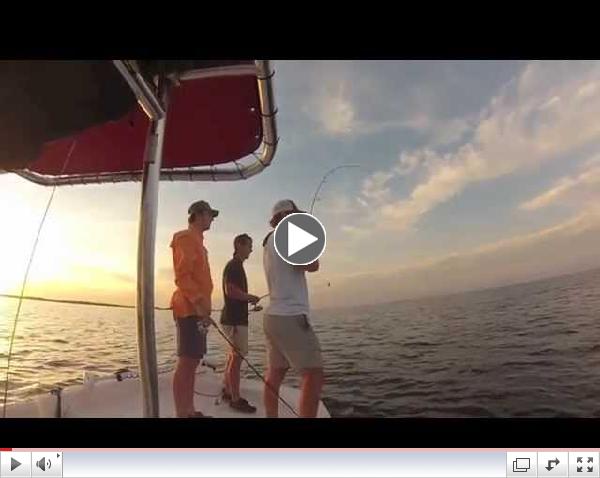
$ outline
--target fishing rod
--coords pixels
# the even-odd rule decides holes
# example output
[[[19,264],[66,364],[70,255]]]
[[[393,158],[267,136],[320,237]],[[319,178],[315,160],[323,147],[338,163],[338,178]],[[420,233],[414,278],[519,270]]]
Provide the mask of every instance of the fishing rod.
[[[3,405],[2,418],[6,418],[7,404],[9,389],[10,370],[11,360],[13,353],[13,348],[21,310],[30,271],[37,249],[42,230],[48,215],[56,193],[57,185],[55,184],[52,189],[40,220],[34,242],[31,249],[22,282],[15,315],[13,322],[12,332],[10,336],[7,356],[4,392],[2,401]],[[73,140],[62,167],[61,174],[65,172],[76,144],[76,140]]]
[[[328,177],[337,171],[344,168],[355,168],[360,167],[360,165],[352,164],[345,165],[340,165],[331,169],[325,173],[318,186],[313,196],[310,208],[310,213],[313,214],[315,204],[318,199],[318,195],[326,182]]]
[[[315,204],[318,200],[318,196],[321,190],[327,181],[327,178],[332,175],[337,171],[344,168],[359,168],[361,165],[353,164],[343,164],[345,165],[340,165],[330,169],[325,173],[317,187],[313,196],[310,208],[310,214],[313,214]],[[327,287],[331,287],[331,282],[327,280]]]

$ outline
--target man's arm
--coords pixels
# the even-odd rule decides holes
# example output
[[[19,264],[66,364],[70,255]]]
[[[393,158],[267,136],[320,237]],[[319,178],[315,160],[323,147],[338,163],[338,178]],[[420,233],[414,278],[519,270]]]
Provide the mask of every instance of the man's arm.
[[[227,281],[225,285],[226,289],[226,293],[228,297],[236,300],[245,301],[252,303],[258,302],[258,297],[254,295],[245,293],[235,284]]]
[[[224,274],[225,292],[226,296],[235,300],[255,303],[259,300],[256,296],[247,293],[242,290],[244,272],[241,266],[230,263],[224,270]]]

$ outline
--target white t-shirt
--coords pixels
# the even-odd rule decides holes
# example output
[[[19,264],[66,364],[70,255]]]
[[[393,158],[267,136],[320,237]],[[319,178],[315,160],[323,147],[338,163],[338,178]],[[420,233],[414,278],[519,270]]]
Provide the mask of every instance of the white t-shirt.
[[[296,268],[279,257],[275,249],[274,242],[274,234],[271,233],[263,250],[263,263],[270,296],[270,303],[265,312],[270,315],[298,315],[302,314],[309,315],[309,305],[307,284],[305,271]]]

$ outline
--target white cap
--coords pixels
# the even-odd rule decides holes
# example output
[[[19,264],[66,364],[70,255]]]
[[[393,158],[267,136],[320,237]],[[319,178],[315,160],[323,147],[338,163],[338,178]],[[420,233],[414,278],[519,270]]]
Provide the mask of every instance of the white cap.
[[[285,199],[277,202],[274,206],[272,210],[272,217],[280,213],[285,212],[300,212],[300,211],[292,200]]]

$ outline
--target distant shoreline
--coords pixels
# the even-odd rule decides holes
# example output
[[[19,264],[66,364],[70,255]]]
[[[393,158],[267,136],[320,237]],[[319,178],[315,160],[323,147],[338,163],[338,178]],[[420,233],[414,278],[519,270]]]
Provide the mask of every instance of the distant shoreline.
[[[482,292],[529,284],[581,274],[589,273],[600,269],[596,266],[591,268],[574,272],[568,272],[557,275],[553,275],[546,277],[541,277],[526,281],[519,281],[511,283],[470,289],[454,292],[441,292],[410,297],[404,297],[399,299],[372,303],[366,303],[348,306],[335,306],[315,307],[313,312],[326,312],[332,310],[338,310],[350,308],[362,307],[383,306],[402,302],[438,298],[449,297],[464,294]],[[128,305],[78,300],[58,299],[53,299],[30,296],[23,296],[23,300],[90,306],[94,306],[114,308],[136,309],[135,305]],[[13,294],[0,294],[0,298],[5,298],[18,300],[21,296]],[[154,310],[165,311],[172,310],[171,307],[155,307]]]
[[[71,304],[78,305],[95,306],[117,308],[121,308],[134,309],[137,307],[130,305],[116,304],[108,303],[85,301],[78,300],[56,299],[51,299],[38,297],[28,296],[23,296],[22,299],[25,300],[58,303]],[[19,295],[9,294],[0,294],[0,298],[5,298],[18,300],[21,298]],[[167,310],[171,310],[171,307],[156,307],[153,309],[162,311]]]

